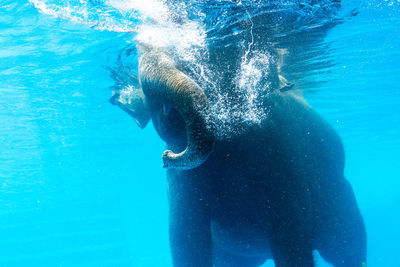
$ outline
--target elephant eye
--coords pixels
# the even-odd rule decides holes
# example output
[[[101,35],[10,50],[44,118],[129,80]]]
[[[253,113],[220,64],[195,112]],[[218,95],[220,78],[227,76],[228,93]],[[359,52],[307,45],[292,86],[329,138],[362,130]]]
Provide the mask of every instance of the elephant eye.
[[[162,115],[167,116],[169,113],[171,108],[166,104],[163,104],[162,107]]]

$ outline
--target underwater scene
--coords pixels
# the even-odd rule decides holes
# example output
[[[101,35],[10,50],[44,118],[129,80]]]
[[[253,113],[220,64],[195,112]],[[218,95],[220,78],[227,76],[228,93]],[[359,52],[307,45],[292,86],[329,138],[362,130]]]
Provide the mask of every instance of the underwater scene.
[[[297,266],[400,267],[400,155],[400,0],[269,0],[0,0],[0,266],[175,266],[212,267]]]

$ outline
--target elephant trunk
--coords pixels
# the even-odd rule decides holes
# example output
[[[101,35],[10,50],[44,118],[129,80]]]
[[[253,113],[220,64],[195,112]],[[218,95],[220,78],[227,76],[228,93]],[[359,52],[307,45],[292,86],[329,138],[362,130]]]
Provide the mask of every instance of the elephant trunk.
[[[197,83],[176,68],[172,60],[164,53],[157,51],[147,51],[140,57],[139,64],[139,73],[140,83],[144,93],[150,105],[155,107],[166,103],[179,112],[186,124],[187,138],[187,144],[185,150],[179,153],[175,153],[170,150],[166,150],[162,155],[165,168],[186,169],[191,169],[200,166],[207,158],[212,150],[214,142],[214,135],[211,127],[207,124],[206,117],[209,105],[207,97]]]

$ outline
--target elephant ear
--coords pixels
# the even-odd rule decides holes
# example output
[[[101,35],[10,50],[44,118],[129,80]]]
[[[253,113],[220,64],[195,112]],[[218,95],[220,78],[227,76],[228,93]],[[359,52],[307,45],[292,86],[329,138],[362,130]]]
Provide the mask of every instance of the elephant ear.
[[[131,116],[135,121],[139,127],[139,128],[144,129],[147,125],[151,118],[150,112],[147,106],[145,97],[141,89],[128,88],[117,92],[113,92],[113,94],[109,101],[110,103],[119,107]]]
[[[195,82],[182,72],[177,69],[171,59],[166,53],[155,50],[145,50],[142,54],[139,60],[139,80],[145,96],[148,101],[151,110],[155,107],[163,104],[167,104],[180,113],[186,125],[187,137],[187,144],[185,150],[179,153],[175,153],[170,150],[166,150],[162,156],[165,168],[186,169],[192,169],[198,167],[207,159],[213,148],[214,141],[215,137],[211,126],[206,119],[208,113],[209,105],[208,99],[201,88]]]

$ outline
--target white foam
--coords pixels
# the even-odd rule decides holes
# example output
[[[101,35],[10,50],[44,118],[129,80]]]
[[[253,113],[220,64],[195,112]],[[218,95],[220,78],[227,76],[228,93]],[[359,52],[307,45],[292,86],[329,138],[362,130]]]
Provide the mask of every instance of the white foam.
[[[265,82],[265,78],[269,73],[271,61],[271,56],[267,53],[260,51],[252,51],[253,38],[251,29],[251,39],[243,56],[241,65],[234,80],[233,93],[223,93],[227,88],[221,88],[218,79],[209,66],[205,26],[199,21],[190,20],[185,11],[184,3],[167,5],[165,0],[107,0],[102,4],[95,5],[85,0],[74,1],[70,0],[63,2],[63,6],[50,0],[29,0],[40,12],[55,17],[87,25],[96,29],[120,32],[137,32],[133,41],[170,50],[174,56],[174,58],[184,65],[188,75],[194,78],[203,88],[207,88],[207,92],[212,95],[213,102],[211,107],[213,119],[217,121],[219,131],[218,135],[231,135],[241,130],[235,127],[242,122],[259,123],[266,117],[264,109],[259,109],[260,96],[268,90],[269,84]],[[122,99],[128,99],[133,89],[128,85],[121,93]],[[229,99],[234,96],[241,100]]]
[[[142,43],[151,45],[156,47],[173,49],[180,56],[184,56],[183,60],[192,61],[195,59],[193,53],[192,55],[188,52],[194,52],[193,49],[201,47],[205,47],[205,30],[199,25],[197,23],[188,21],[182,24],[179,24],[171,22],[163,25],[145,24],[142,25],[138,28],[136,40]]]
[[[114,7],[122,13],[128,13],[132,11],[137,11],[143,18],[147,19],[151,19],[158,22],[158,23],[167,22],[170,14],[167,6],[164,1],[150,0],[110,0],[105,3],[110,6]]]
[[[188,20],[185,12],[178,14],[168,8],[164,1],[158,0],[107,0],[104,5],[94,6],[84,0],[77,1],[66,1],[61,5],[48,0],[29,0],[41,13],[92,27],[99,30],[104,30],[118,32],[136,32],[137,34],[135,41],[162,48],[167,48],[171,49],[185,61],[194,61],[196,57],[192,54],[200,47],[205,47],[205,32],[204,28],[200,23]],[[139,25],[137,21],[142,21]]]

